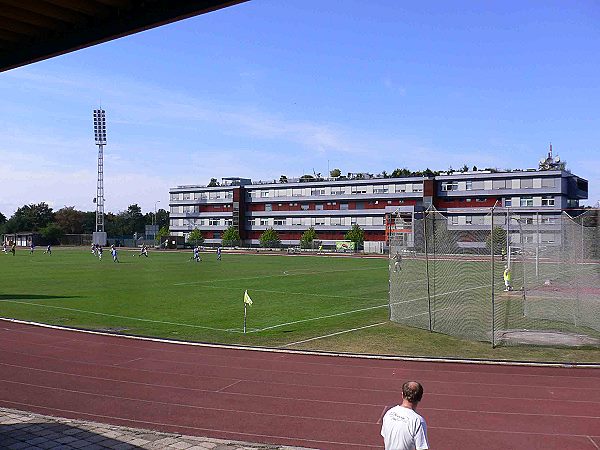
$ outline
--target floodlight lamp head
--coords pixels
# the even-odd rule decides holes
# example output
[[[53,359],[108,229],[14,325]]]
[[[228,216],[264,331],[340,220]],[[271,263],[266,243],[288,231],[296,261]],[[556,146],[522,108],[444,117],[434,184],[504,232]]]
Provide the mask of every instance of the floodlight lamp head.
[[[102,109],[95,109],[93,113],[94,121],[94,129],[95,141],[96,145],[106,145],[106,128],[105,111]]]

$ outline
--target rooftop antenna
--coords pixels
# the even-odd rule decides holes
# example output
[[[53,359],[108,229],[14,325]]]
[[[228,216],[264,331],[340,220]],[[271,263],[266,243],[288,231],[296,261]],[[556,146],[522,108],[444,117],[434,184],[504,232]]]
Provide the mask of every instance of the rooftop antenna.
[[[106,126],[105,111],[101,107],[93,111],[95,143],[98,147],[97,178],[97,189],[96,196],[94,200],[96,204],[96,228],[93,234],[93,243],[106,246],[107,237],[104,226],[104,197],[103,174],[103,149],[106,144]]]

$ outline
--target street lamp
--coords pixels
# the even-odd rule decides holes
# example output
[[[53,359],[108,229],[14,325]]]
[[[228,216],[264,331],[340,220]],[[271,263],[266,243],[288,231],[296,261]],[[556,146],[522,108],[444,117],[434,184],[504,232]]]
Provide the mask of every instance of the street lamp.
[[[157,212],[157,203],[159,203],[161,201],[159,200],[155,202],[154,207],[153,225],[152,229],[153,229],[154,242],[156,246],[156,230],[155,226],[157,226],[157,216],[156,218]]]

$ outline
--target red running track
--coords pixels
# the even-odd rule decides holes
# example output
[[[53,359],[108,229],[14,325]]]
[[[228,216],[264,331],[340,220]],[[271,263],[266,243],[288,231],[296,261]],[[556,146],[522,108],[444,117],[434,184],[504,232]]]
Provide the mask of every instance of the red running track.
[[[381,449],[380,420],[385,410],[399,401],[401,386],[405,380],[414,379],[424,383],[425,395],[418,410],[428,421],[431,449],[491,450],[524,449],[600,450],[600,368],[531,367],[392,360],[269,352],[206,346],[194,346],[94,334],[0,321],[0,406],[46,414],[170,432],[227,439],[327,449]]]

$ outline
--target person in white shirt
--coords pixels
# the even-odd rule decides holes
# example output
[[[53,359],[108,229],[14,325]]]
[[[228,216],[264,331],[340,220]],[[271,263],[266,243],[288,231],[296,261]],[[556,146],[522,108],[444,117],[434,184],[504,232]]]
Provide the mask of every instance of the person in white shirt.
[[[383,417],[382,423],[381,436],[383,437],[386,450],[425,450],[429,449],[427,437],[427,427],[425,419],[416,412],[417,407],[422,398],[423,392],[423,388],[418,382],[410,381],[405,383],[402,388],[402,404],[393,407],[387,411]]]

